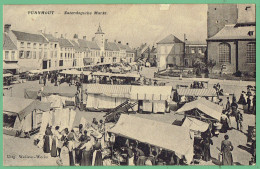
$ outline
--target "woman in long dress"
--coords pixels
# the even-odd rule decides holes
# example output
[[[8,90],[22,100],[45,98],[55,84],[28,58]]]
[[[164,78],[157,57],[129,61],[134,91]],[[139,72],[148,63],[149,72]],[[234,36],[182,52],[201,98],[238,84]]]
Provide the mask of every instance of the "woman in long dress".
[[[82,156],[80,165],[83,166],[91,166],[92,164],[92,148],[93,146],[91,142],[90,141],[90,137],[86,136],[84,139],[83,143],[84,141],[84,143],[80,148],[82,151]]]
[[[51,149],[50,145],[52,132],[51,131],[50,127],[47,127],[45,133],[44,138],[44,142],[43,149],[44,153],[50,153]]]
[[[52,142],[51,153],[51,157],[57,157],[57,149],[58,145],[57,147],[58,141],[59,133],[58,129],[59,131],[59,126],[57,126],[56,125],[55,130],[53,133]]]
[[[93,150],[95,150],[94,153],[93,157],[95,161],[92,163],[92,165],[97,166],[103,166],[102,158],[101,147],[101,139],[98,139],[96,143],[93,147]]]
[[[224,136],[225,140],[223,140],[221,144],[222,160],[222,165],[233,165],[233,159],[231,151],[233,150],[233,146],[231,142],[227,139],[229,139],[229,137],[230,136],[226,135]]]

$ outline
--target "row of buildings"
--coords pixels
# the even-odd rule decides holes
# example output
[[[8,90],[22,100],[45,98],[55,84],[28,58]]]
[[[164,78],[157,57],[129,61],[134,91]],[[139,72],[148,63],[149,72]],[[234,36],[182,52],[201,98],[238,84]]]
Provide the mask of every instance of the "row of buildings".
[[[122,62],[126,62],[130,63],[134,61],[135,52],[129,45],[128,43],[124,44],[119,41],[110,42],[105,38],[105,34],[102,30],[100,24],[97,31],[91,41],[87,40],[85,35],[81,40],[76,33],[72,39],[67,39],[62,35],[58,38],[57,33],[53,35],[41,32],[37,34],[11,30],[11,25],[7,23],[4,27],[3,60],[3,68],[11,71],[14,73],[38,69],[55,70],[71,68],[82,68],[87,65],[101,63],[108,64]]]
[[[217,73],[219,72],[232,73],[239,72],[255,72],[256,60],[256,44],[255,27],[256,23],[255,18],[255,4],[208,4],[207,21],[207,38],[205,42],[192,42],[186,41],[186,38],[182,41],[173,35],[168,36],[157,43],[157,66],[163,69],[174,66],[181,67],[179,66],[190,67],[196,59],[200,59],[206,62],[211,60],[215,61],[216,65],[212,70]]]

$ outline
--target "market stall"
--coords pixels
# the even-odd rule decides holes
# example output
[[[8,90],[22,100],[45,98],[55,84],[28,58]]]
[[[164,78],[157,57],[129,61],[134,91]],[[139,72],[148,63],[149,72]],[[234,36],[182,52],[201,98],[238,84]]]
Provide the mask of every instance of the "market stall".
[[[127,138],[150,145],[158,147],[175,153],[180,159],[185,159],[188,165],[193,161],[193,140],[194,142],[193,134],[186,127],[182,127],[151,120],[146,119],[129,115],[122,114],[119,120],[114,127],[107,131],[116,135]]]
[[[145,112],[162,113],[166,112],[170,102],[172,102],[172,86],[132,86],[131,91],[131,97],[130,95],[131,100],[137,100],[139,101],[138,108],[139,112]]]
[[[46,102],[42,102],[30,99],[19,98],[11,97],[4,96],[3,99],[3,133],[9,135],[16,136],[20,136],[22,137],[26,135],[29,135],[38,131],[40,127],[42,122],[42,118],[43,114],[50,110],[50,103]]]

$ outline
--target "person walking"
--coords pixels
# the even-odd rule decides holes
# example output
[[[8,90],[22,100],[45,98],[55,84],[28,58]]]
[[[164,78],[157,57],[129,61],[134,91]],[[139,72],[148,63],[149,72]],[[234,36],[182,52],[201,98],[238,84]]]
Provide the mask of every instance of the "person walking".
[[[242,131],[242,127],[244,127],[242,125],[243,117],[242,113],[238,110],[236,110],[235,118],[236,120],[237,126],[237,130]]]
[[[46,82],[47,80],[45,75],[43,78],[44,86],[46,86]]]
[[[51,151],[51,144],[50,146],[51,140],[52,132],[50,127],[47,127],[45,133],[44,138],[44,142],[43,149],[44,153],[50,153]]]
[[[86,136],[85,136],[83,140],[83,144],[81,144],[79,148],[82,152],[82,156],[80,164],[82,166],[91,166],[92,164],[92,148],[93,146],[91,142],[89,141],[91,140],[90,137]]]
[[[226,110],[228,112],[229,112],[231,108],[231,104],[229,98],[230,97],[227,97]]]
[[[221,144],[222,162],[222,165],[233,165],[233,159],[231,151],[233,151],[233,146],[231,142],[232,141],[227,140],[230,138],[228,137],[230,136],[226,135],[224,137],[225,140],[222,141]]]
[[[52,142],[51,153],[51,157],[57,157],[57,149],[58,145],[57,147],[58,143],[59,132],[58,129],[59,131],[59,126],[57,126],[56,125],[55,130],[53,133]]]
[[[248,112],[250,112],[251,103],[251,99],[249,95],[247,99],[248,108]]]

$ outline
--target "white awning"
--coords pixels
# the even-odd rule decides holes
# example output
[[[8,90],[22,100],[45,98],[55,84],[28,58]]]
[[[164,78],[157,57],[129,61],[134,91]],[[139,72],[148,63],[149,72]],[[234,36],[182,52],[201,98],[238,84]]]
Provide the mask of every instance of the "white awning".
[[[18,69],[21,67],[16,63],[7,63],[3,62],[3,69]]]

